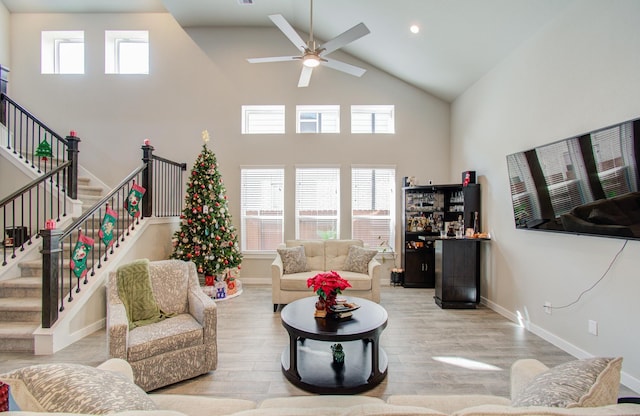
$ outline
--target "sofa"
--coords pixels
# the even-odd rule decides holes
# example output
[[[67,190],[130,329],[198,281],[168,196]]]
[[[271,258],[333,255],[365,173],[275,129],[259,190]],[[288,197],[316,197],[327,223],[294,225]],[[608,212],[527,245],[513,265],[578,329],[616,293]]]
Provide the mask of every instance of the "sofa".
[[[381,264],[375,259],[378,250],[365,248],[362,240],[351,239],[349,240],[288,240],[277,249],[276,256],[271,266],[272,276],[272,300],[275,313],[279,305],[284,305],[305,297],[313,296],[313,291],[307,285],[307,280],[320,272],[334,271],[349,282],[352,287],[345,290],[345,296],[352,296],[364,298],[379,303],[380,299]]]
[[[564,230],[578,233],[599,234],[616,236],[621,237],[640,237],[640,192],[632,192],[620,196],[608,199],[601,199],[578,206],[572,209],[569,213],[561,215],[560,219]]]
[[[22,416],[110,414],[117,416],[280,416],[295,415],[300,416],[335,415],[339,416],[422,415],[445,416],[516,416],[533,415],[558,416],[640,415],[640,405],[628,403],[617,404],[616,397],[619,384],[621,359],[596,359],[578,360],[550,369],[535,359],[525,359],[515,362],[511,369],[511,398],[487,395],[392,395],[385,401],[376,397],[360,396],[299,396],[268,399],[258,403],[249,400],[172,394],[148,394],[133,383],[133,373],[128,363],[120,359],[110,359],[96,368],[70,364],[45,364],[23,368],[0,376],[0,380],[9,384],[16,403],[22,410],[10,410],[6,416]],[[554,400],[556,404],[563,400],[573,407],[567,408],[545,406],[535,400]],[[558,375],[569,377],[570,381],[555,379]],[[561,393],[551,395],[545,388]],[[518,407],[513,404],[520,400]]]

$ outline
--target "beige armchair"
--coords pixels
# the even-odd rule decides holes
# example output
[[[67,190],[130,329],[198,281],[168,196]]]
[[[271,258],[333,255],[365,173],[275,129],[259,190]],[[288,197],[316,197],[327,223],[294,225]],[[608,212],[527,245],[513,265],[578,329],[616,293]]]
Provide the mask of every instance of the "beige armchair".
[[[173,316],[162,321],[148,325],[136,327],[130,330],[126,309],[118,294],[116,272],[110,272],[107,288],[107,332],[109,357],[124,359],[131,365],[135,383],[146,391],[152,390],[206,373],[217,368],[217,348],[216,337],[217,311],[215,302],[203,293],[199,285],[195,263],[177,260],[149,262],[149,276],[155,300],[162,311]]]

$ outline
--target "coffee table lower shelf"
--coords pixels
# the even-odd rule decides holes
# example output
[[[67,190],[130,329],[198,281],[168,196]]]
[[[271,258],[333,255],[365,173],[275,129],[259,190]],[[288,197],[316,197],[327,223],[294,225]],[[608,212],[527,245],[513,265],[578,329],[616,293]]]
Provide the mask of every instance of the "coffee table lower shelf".
[[[372,350],[374,343],[366,340],[360,340],[341,342],[345,355],[344,365],[340,366],[335,365],[332,361],[331,345],[335,342],[320,341],[308,339],[300,339],[296,342],[297,348],[297,370],[290,367],[290,347],[286,347],[281,356],[282,371],[286,378],[295,385],[307,391],[319,394],[355,394],[372,389],[382,381],[387,375],[388,359],[385,351],[379,346],[378,351],[378,371],[372,374]]]

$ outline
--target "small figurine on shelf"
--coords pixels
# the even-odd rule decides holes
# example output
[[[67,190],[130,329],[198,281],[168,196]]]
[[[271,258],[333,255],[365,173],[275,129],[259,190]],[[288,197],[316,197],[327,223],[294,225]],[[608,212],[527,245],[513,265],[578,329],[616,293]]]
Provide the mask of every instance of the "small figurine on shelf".
[[[336,364],[342,365],[344,364],[345,354],[343,350],[343,346],[342,345],[338,343],[339,344],[334,344],[331,346],[333,361]]]

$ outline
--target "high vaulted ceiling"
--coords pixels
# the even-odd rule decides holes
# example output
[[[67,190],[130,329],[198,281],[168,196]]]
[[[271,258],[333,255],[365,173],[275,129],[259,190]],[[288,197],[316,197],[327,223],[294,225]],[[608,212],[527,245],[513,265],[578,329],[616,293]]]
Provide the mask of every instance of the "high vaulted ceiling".
[[[315,0],[313,10],[313,28],[315,38],[329,40],[360,22],[365,23],[370,30],[370,34],[344,47],[343,51],[404,81],[447,101],[452,101],[528,39],[562,12],[573,0]],[[267,15],[282,14],[306,40],[310,24],[310,0],[1,0],[11,13],[108,13],[131,12],[169,12],[182,27],[209,26],[254,26],[275,27]],[[298,54],[293,45],[289,50],[266,50],[264,56]],[[409,28],[414,23],[422,28],[418,34],[410,33]]]

